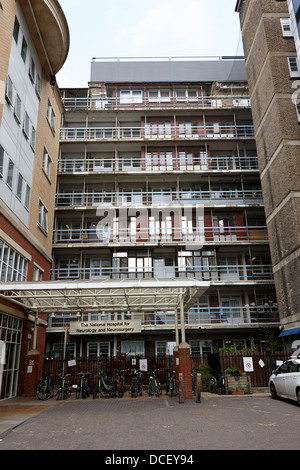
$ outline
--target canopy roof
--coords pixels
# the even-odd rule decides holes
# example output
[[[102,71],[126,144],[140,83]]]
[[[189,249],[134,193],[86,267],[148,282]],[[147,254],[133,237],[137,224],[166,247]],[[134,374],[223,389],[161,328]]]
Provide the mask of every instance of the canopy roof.
[[[151,312],[156,311],[183,309],[188,310],[209,287],[211,283],[186,279],[144,280],[93,281],[73,282],[30,282],[0,285],[0,293],[1,297],[16,303],[28,312],[62,313],[73,312],[89,313],[95,311],[132,311],[147,311]]]

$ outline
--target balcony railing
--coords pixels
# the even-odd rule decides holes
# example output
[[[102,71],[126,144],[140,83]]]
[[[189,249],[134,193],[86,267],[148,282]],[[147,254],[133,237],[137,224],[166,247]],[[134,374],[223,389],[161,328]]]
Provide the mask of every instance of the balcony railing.
[[[208,281],[228,281],[232,282],[249,281],[262,281],[273,280],[273,273],[271,265],[258,264],[256,265],[236,265],[204,266],[188,266],[142,267],[138,268],[130,267],[92,267],[88,268],[72,267],[63,267],[52,269],[52,280],[70,279],[79,280],[132,279],[165,279],[184,278]]]
[[[220,324],[229,324],[270,323],[279,322],[278,308],[277,305],[270,306],[258,305],[259,306],[219,307],[200,307],[202,308],[192,307],[185,315],[185,326],[187,327]],[[175,323],[175,318],[173,314],[161,312],[155,313],[141,313],[141,321],[142,329],[161,328],[170,328],[174,329]],[[48,327],[59,327],[64,326],[72,321],[78,321],[75,311],[73,315],[56,315],[54,319],[49,315],[48,322]],[[115,313],[107,313],[104,317],[99,313],[97,318],[97,314],[92,316],[88,314],[82,314],[81,321],[86,321],[98,319],[99,320],[104,319],[108,321],[115,320]],[[122,318],[127,319],[124,312]]]
[[[215,95],[213,96],[188,96],[184,97],[172,96],[165,97],[161,96],[151,97],[152,96],[142,97],[143,96],[129,98],[116,97],[70,98],[64,98],[63,101],[66,110],[102,110],[147,109],[160,108],[168,109],[195,108],[199,109],[204,108],[237,108],[235,107],[249,108],[251,105],[249,96],[245,95]]]
[[[105,191],[83,192],[68,191],[57,193],[56,198],[56,207],[83,207],[114,206],[165,205],[178,205],[182,206],[184,203],[189,204],[226,204],[226,201],[231,204],[263,204],[262,191],[258,189],[254,190],[241,190],[234,189],[230,190],[219,190],[207,191],[195,190],[179,191],[167,190],[148,192],[138,190],[118,192]]]
[[[254,138],[254,129],[253,125],[235,125],[217,126],[211,125],[203,126],[194,126],[190,130],[187,126],[184,130],[181,126],[158,126],[152,127],[139,126],[133,127],[124,127],[118,126],[108,127],[68,128],[61,128],[60,135],[61,141],[101,141],[106,140],[110,141],[119,140],[142,140],[146,139],[153,140],[192,139],[231,138]]]
[[[77,228],[65,229],[58,229],[54,230],[54,236],[53,240],[54,244],[69,243],[113,243],[136,244],[149,242],[150,243],[177,243],[181,242],[188,243],[200,243],[216,242],[233,243],[267,241],[268,237],[267,228],[264,226],[235,226],[223,228],[213,227],[173,227],[170,223],[161,224],[157,227],[155,223],[152,228],[148,222],[148,227],[136,226],[130,226],[123,228],[98,227],[86,229]]]
[[[233,158],[225,156],[223,157],[201,157],[198,162],[195,158],[191,161],[182,159],[178,157],[174,158],[169,158],[166,156],[163,160],[161,156],[157,162],[153,157],[148,159],[136,158],[132,157],[119,159],[111,158],[96,158],[92,159],[66,158],[60,159],[58,163],[58,173],[90,173],[111,171],[126,172],[145,172],[180,171],[253,171],[258,170],[258,161],[257,157],[237,157]]]

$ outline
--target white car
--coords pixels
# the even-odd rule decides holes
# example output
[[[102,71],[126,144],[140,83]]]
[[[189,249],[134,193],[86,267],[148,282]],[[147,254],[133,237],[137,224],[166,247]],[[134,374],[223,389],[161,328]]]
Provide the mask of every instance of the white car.
[[[291,358],[291,359],[285,362],[276,369],[272,374],[269,380],[269,385],[270,391],[272,398],[276,398],[279,396],[288,399],[297,401],[300,406],[300,350],[297,350]]]

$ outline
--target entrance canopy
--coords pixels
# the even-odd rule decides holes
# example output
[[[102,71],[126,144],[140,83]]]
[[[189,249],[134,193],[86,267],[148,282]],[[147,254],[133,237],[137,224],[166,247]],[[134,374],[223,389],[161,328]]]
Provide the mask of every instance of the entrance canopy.
[[[148,312],[174,310],[187,311],[210,286],[209,282],[185,279],[164,279],[144,280],[122,280],[86,281],[78,282],[74,281],[66,282],[30,282],[0,285],[0,297],[18,304],[28,312],[59,313],[76,312],[87,313],[98,311],[110,312],[115,311]]]

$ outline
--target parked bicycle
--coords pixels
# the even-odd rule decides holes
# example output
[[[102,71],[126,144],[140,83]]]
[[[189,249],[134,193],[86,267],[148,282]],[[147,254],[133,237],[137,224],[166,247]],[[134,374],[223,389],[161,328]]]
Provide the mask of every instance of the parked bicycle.
[[[169,394],[170,397],[176,395],[177,393],[176,373],[175,371],[174,371],[169,371],[168,374],[166,384],[166,392],[167,396]]]
[[[66,375],[60,374],[59,374],[61,378],[60,385],[56,394],[56,400],[64,399],[62,400],[64,400],[71,397],[71,389],[68,377],[71,375],[69,374],[64,374]]]
[[[115,388],[113,382],[107,376],[102,373],[99,373],[95,375],[95,386],[93,392],[93,399],[97,398],[99,395],[99,397],[103,397],[106,392],[110,397],[114,397],[115,393]]]
[[[90,396],[89,395],[93,393],[94,383],[92,376],[90,372],[82,373],[82,372],[77,375],[81,378],[79,378],[76,390],[76,399],[83,398],[81,399],[85,399]]]
[[[38,399],[44,401],[54,397],[54,390],[52,378],[52,374],[46,373],[43,380],[40,380],[37,385],[37,389],[36,394]]]
[[[139,394],[140,396],[143,394],[143,390],[142,377],[141,372],[134,369],[133,372],[132,377],[131,396],[132,397],[136,398]]]
[[[150,377],[149,375],[148,391],[147,389],[149,397],[152,395],[156,395],[158,397],[161,395],[162,391],[161,385],[159,380],[156,376],[156,372],[158,369],[155,370],[149,373]]]
[[[114,389],[114,396],[121,398],[124,395],[125,391],[125,374],[124,376],[125,370],[118,370],[116,374],[116,376],[113,381]]]
[[[218,393],[219,395],[224,394],[225,394],[225,381],[224,377],[220,372],[216,371],[215,371],[209,382],[208,389],[209,392],[212,393]]]

